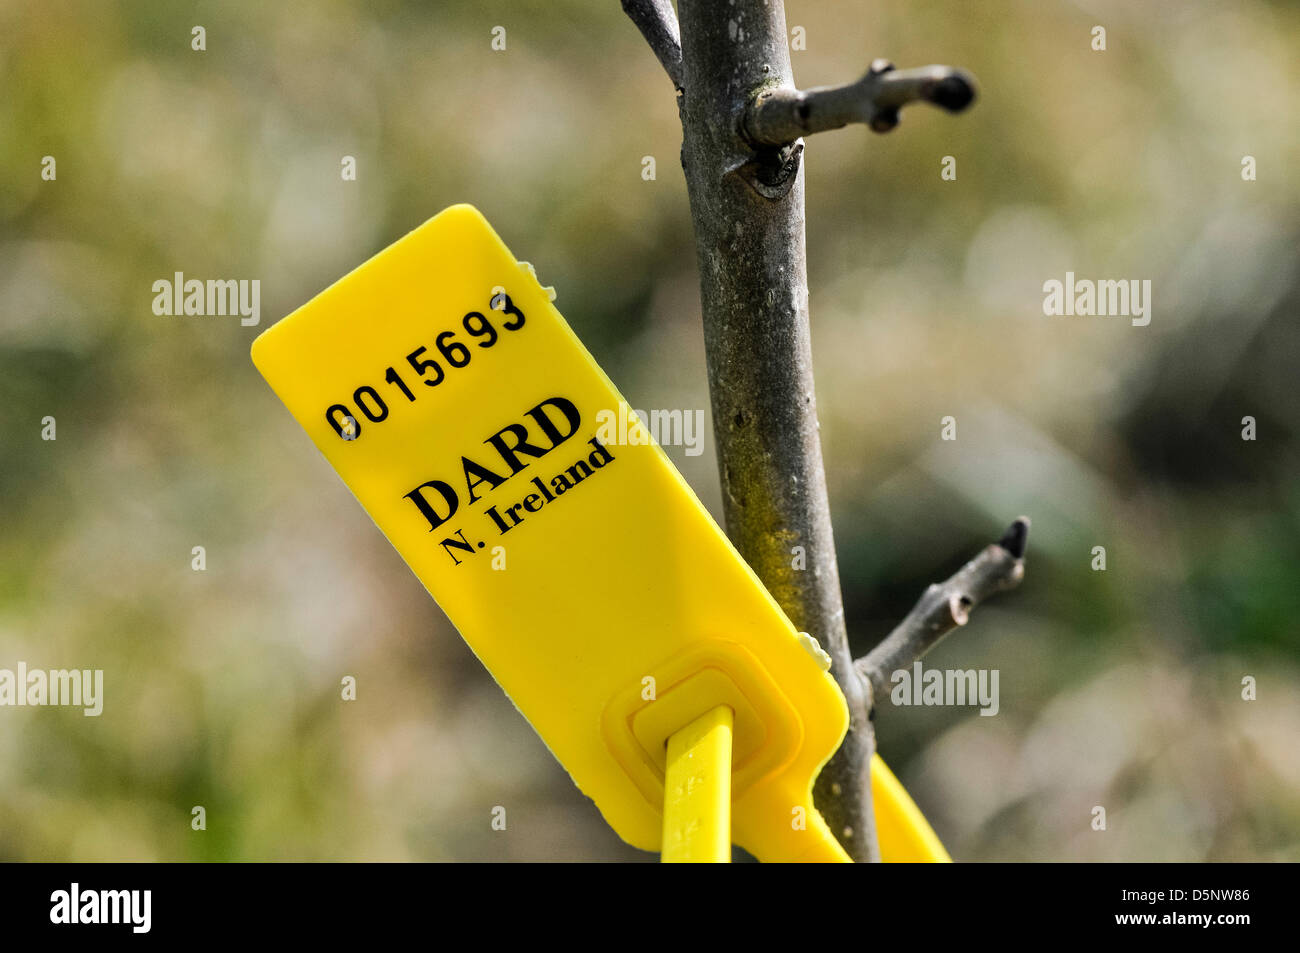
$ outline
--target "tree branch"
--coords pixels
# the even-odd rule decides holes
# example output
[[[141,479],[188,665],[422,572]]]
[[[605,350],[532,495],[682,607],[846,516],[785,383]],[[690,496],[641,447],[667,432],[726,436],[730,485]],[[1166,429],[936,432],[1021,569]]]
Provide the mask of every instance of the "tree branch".
[[[678,88],[683,135],[682,158],[696,239],[706,356],[727,534],[798,630],[812,634],[831,658],[831,673],[844,695],[850,719],[845,739],[814,781],[814,802],[833,833],[854,861],[879,861],[870,775],[875,748],[870,683],[857,672],[848,643],[814,397],[805,241],[802,134],[862,120],[881,130],[897,122],[897,110],[921,98],[956,111],[971,102],[974,87],[967,75],[942,67],[890,75],[893,65],[878,61],[867,78],[846,90],[795,92],[783,2],[774,0],[678,0],[680,35],[667,0],[623,0],[624,9],[646,36]]]
[[[677,89],[682,89],[682,54],[677,17],[669,0],[622,0],[623,10],[640,30]]]
[[[817,778],[813,800],[852,858],[868,862],[879,858],[870,786],[870,762],[875,748],[864,683],[856,674],[848,645],[816,413],[808,307],[801,148],[755,150],[738,125],[745,104],[759,91],[773,85],[793,86],[784,8],[779,0],[678,0],[683,50],[682,157],[697,244],[704,336],[725,523],[728,536],[799,631],[809,632],[832,658],[831,673],[845,695],[851,721],[844,742]]]
[[[910,666],[953,629],[966,624],[971,610],[990,596],[1018,585],[1024,574],[1023,560],[1030,521],[1022,515],[1013,523],[998,543],[990,545],[944,583],[930,585],[912,610],[888,636],[865,656],[855,661],[854,668],[871,684],[873,696],[877,700],[887,695],[892,673]]]
[[[808,134],[839,128],[854,122],[866,124],[875,132],[887,132],[899,123],[899,109],[910,103],[920,101],[929,102],[953,113],[963,111],[975,98],[975,81],[969,73],[952,67],[935,65],[899,71],[887,60],[875,60],[866,75],[856,83],[833,87],[818,87],[803,91],[790,88],[771,88],[761,93],[749,104],[743,120],[745,133],[757,145],[784,145]]]

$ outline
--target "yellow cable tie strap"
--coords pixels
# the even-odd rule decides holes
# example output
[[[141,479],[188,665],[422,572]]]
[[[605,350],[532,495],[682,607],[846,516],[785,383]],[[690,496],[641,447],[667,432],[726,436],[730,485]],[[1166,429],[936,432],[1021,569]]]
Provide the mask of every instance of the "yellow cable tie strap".
[[[814,805],[811,786],[794,786],[777,780],[777,786],[764,792],[764,796],[733,804],[733,824],[736,842],[742,846],[757,838],[752,832],[762,831],[763,854],[754,854],[762,862],[794,863],[846,863],[852,861]]]
[[[871,766],[872,793],[881,857],[886,862],[913,863],[952,863],[951,858],[926,819],[900,782],[877,753],[873,758]]]
[[[731,850],[730,828],[733,712],[728,706],[718,706],[670,736],[667,744],[662,859],[663,863],[702,862],[729,862]]]

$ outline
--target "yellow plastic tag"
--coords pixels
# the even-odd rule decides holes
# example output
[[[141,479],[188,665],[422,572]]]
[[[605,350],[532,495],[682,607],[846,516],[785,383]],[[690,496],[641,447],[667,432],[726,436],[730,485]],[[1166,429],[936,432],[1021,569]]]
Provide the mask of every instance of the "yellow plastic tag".
[[[625,402],[558,313],[529,267],[518,262],[474,207],[449,207],[259,336],[251,351],[256,366],[522,713],[619,835],[638,848],[660,849],[666,742],[672,734],[721,704],[733,711],[733,839],[762,860],[845,859],[812,802],[811,782],[847,730],[847,708],[818,648],[799,635],[635,416],[628,427]]]

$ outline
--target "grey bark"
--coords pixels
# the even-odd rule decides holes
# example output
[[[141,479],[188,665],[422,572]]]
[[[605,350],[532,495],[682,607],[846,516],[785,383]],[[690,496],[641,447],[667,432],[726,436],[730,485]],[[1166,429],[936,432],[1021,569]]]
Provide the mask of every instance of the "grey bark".
[[[856,669],[848,645],[817,421],[809,330],[801,135],[860,121],[882,132],[897,122],[897,110],[908,101],[925,100],[958,110],[973,96],[973,81],[944,66],[887,76],[893,65],[878,60],[865,78],[852,86],[799,92],[793,85],[783,4],[777,0],[679,0],[680,30],[665,0],[623,0],[624,8],[649,41],[678,90],[683,132],[682,158],[697,245],[706,354],[726,527],[729,537],[798,629],[813,634],[833,660],[831,671],[847,701],[850,719],[848,734],[815,783],[815,803],[850,856],[857,861],[879,860],[871,798],[870,763],[875,750],[871,682]],[[680,64],[666,38],[680,38]]]
[[[868,692],[854,671],[847,639],[816,414],[807,300],[802,143],[755,148],[742,134],[743,113],[758,91],[793,85],[783,5],[755,0],[679,0],[683,61],[683,162],[697,243],[705,342],[726,529],[733,542],[797,628],[814,636],[832,658],[832,672],[848,703],[850,722],[845,740],[816,783],[814,802],[855,861],[878,859],[869,780],[870,759],[875,750]]]

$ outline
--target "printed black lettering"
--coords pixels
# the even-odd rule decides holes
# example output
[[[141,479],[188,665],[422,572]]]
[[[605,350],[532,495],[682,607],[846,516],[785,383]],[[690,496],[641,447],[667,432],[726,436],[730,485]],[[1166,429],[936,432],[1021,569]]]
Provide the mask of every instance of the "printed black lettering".
[[[489,484],[492,490],[504,483],[507,478],[499,475],[475,461],[468,458],[462,457],[463,469],[469,494],[469,503],[475,503],[479,498],[475,491],[476,487],[485,482]],[[471,480],[471,473],[478,478]]]
[[[440,544],[444,550],[452,559],[455,565],[460,565],[461,561],[457,559],[455,553],[451,551],[455,549],[463,551],[473,555],[475,551],[474,547],[465,539],[463,530],[458,530],[453,537],[447,537],[442,540]],[[459,536],[459,541],[454,537]]]
[[[546,502],[552,502],[554,498],[541,478],[535,477],[530,482],[537,487]]]
[[[592,471],[585,461],[579,460],[565,471],[573,484],[576,485],[591,475]],[[581,471],[581,475],[577,474]]]
[[[542,448],[527,442],[528,430],[521,424],[511,424],[489,438],[485,442],[493,447],[511,469],[511,476],[518,473],[528,465],[518,460],[518,453],[540,458],[555,447]],[[511,435],[516,442],[512,445],[507,445],[505,435]]]
[[[595,447],[595,449],[588,459],[593,468],[598,469],[613,461],[613,456],[607,448],[599,442],[598,438],[592,438],[587,443]]]
[[[575,405],[565,398],[557,396],[544,400],[526,412],[526,416],[532,417],[541,429],[552,442],[551,450],[574,435],[581,423],[581,416]],[[568,428],[567,432],[562,434],[544,410],[549,406],[557,410],[564,415]]]
[[[497,511],[495,505],[486,509],[486,514],[491,518],[502,534],[508,531],[510,527],[506,525]]]
[[[458,507],[458,498],[451,486],[444,482],[431,479],[403,496],[413,502],[430,525],[431,532],[454,515]],[[448,512],[440,515],[435,506],[426,499],[423,492],[427,488],[440,494]]]

